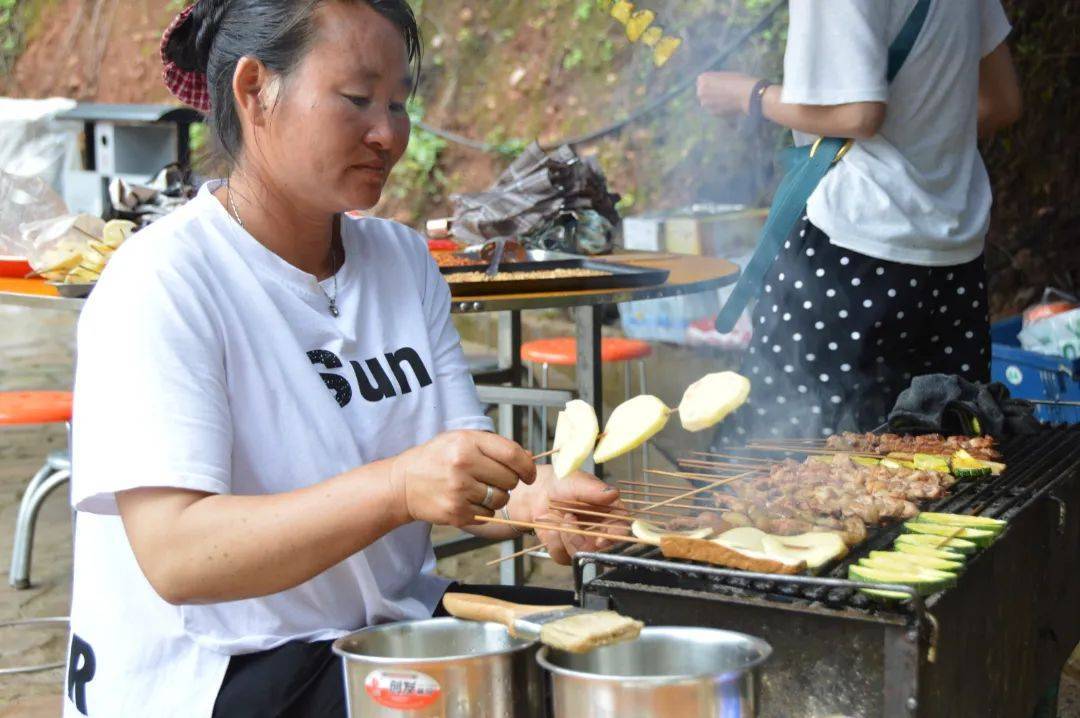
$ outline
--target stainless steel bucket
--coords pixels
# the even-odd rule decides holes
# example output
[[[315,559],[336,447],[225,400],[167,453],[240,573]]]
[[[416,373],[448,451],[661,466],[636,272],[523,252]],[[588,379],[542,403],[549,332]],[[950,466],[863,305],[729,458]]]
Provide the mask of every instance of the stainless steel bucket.
[[[350,718],[436,718],[542,718],[544,707],[541,673],[535,659],[537,645],[533,642],[512,638],[500,624],[460,621],[451,617],[390,624],[368,628],[338,639],[332,648],[343,660]]]
[[[762,640],[738,633],[713,629],[685,627],[644,628],[638,640],[604,647],[582,654],[572,654],[543,647],[538,653],[537,660],[551,675],[554,718],[698,718],[745,718],[757,715],[758,670],[771,653],[771,647]]]

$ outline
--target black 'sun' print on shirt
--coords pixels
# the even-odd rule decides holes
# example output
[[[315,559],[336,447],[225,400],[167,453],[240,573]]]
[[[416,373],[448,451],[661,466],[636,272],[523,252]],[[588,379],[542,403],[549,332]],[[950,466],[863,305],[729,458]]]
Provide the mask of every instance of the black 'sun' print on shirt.
[[[356,379],[357,388],[364,400],[373,403],[409,393],[413,390],[403,366],[408,364],[421,388],[432,385],[432,377],[417,351],[409,347],[404,347],[393,352],[387,352],[381,357],[372,357],[361,362],[355,361],[348,362]],[[353,389],[347,377],[334,373],[320,372],[321,377],[339,405],[343,408],[353,400]],[[343,362],[335,353],[319,349],[306,352],[311,362],[327,369],[343,369]],[[384,362],[396,380],[396,388],[384,366]]]

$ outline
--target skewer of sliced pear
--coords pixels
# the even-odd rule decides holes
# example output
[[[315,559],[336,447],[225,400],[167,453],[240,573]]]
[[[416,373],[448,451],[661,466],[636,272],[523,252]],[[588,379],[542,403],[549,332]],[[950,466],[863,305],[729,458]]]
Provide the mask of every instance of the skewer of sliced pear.
[[[679,417],[684,429],[691,432],[698,432],[715,426],[745,403],[750,393],[751,385],[749,379],[730,370],[706,375],[687,387],[679,406]]]
[[[605,463],[635,450],[665,428],[672,415],[678,413],[684,429],[694,432],[701,431],[717,424],[744,404],[750,393],[750,380],[736,373],[728,371],[706,375],[686,388],[678,409],[672,409],[654,395],[640,395],[627,400],[614,409],[601,436],[596,415],[591,405],[581,400],[573,400],[558,414],[552,450],[535,458],[553,455],[553,464],[557,478],[563,478],[576,471],[586,462],[591,452],[596,463]]]
[[[563,410],[558,414],[553,442],[554,450],[552,463],[556,477],[562,479],[577,471],[588,459],[596,445],[599,434],[599,423],[593,407],[583,400],[576,399],[568,402]]]
[[[639,395],[624,402],[614,409],[605,426],[604,435],[597,445],[593,456],[595,463],[604,463],[630,452],[642,445],[665,427],[672,413],[671,409],[658,398],[652,395]]]

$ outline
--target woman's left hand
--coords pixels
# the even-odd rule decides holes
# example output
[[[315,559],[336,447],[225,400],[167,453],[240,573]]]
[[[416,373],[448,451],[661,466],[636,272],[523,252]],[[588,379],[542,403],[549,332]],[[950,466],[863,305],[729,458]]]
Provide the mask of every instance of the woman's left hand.
[[[758,79],[745,74],[733,72],[706,72],[699,76],[697,82],[697,95],[702,108],[714,115],[725,116],[749,113],[750,95]]]
[[[513,520],[563,525],[579,529],[587,529],[588,525],[601,524],[594,531],[611,534],[624,535],[628,533],[628,522],[616,519],[607,519],[589,514],[576,514],[564,508],[553,508],[552,502],[562,506],[584,504],[581,508],[591,512],[608,512],[626,514],[626,510],[619,501],[619,491],[586,472],[577,472],[563,479],[557,479],[550,465],[542,465],[538,467],[536,482],[531,485],[522,485],[513,491],[508,509]],[[596,551],[611,545],[610,541],[552,530],[537,530],[536,534],[556,563],[568,565],[573,555],[580,551]]]

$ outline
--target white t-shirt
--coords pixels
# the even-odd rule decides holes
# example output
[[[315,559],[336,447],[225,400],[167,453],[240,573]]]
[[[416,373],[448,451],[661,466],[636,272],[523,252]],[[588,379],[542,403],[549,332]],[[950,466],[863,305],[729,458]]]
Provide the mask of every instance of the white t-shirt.
[[[72,495],[77,514],[72,625],[76,670],[68,678],[65,716],[200,718],[209,716],[230,656],[271,648],[289,641],[332,639],[369,624],[430,616],[448,582],[435,576],[429,524],[409,523],[297,588],[260,598],[208,605],[172,606],[157,596],[139,569],[117,512],[113,492],[135,487],[168,486],[216,493],[271,494],[308,486],[361,465],[397,454],[448,430],[494,428],[482,411],[449,313],[450,293],[422,239],[404,226],[376,219],[344,220],[342,238],[347,257],[337,276],[339,319],[330,315],[324,291],[333,293],[333,280],[322,282],[283,261],[243,231],[205,186],[194,201],[136,235],[117,252],[86,306],[79,324],[74,419]]]
[[[1010,28],[999,0],[935,0],[908,60],[890,86],[886,79],[887,50],[916,4],[916,0],[791,0],[790,27],[784,65],[783,103],[829,105],[868,101],[887,102],[887,116],[877,137],[856,142],[852,150],[827,176],[808,201],[808,218],[826,233],[836,245],[880,259],[927,266],[959,265],[981,255],[989,220],[991,188],[977,145],[977,116],[979,61],[1007,38]],[[796,132],[796,143],[805,144],[816,138]]]

